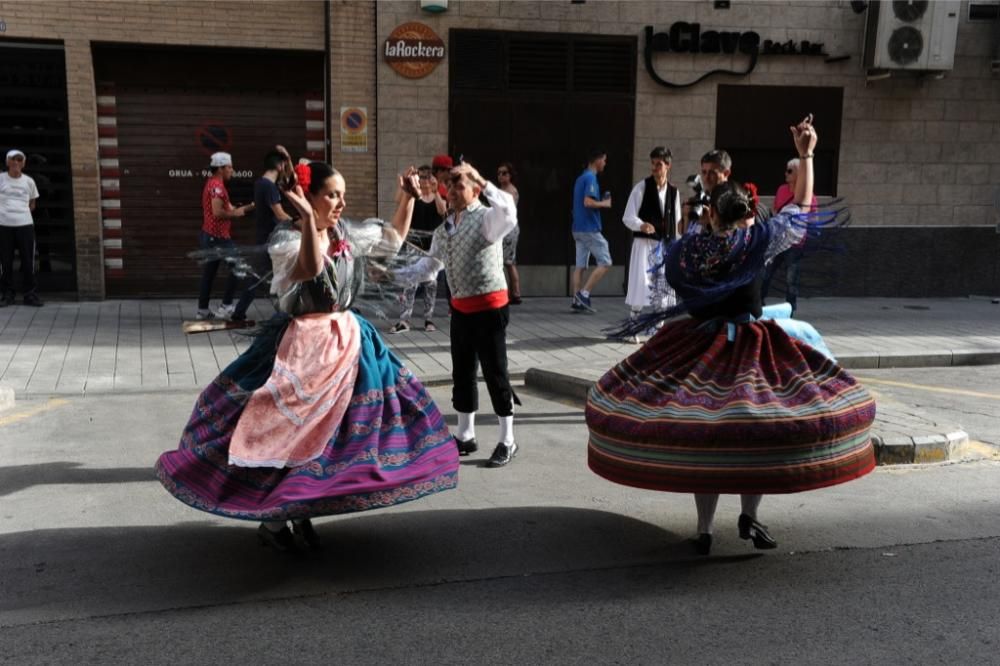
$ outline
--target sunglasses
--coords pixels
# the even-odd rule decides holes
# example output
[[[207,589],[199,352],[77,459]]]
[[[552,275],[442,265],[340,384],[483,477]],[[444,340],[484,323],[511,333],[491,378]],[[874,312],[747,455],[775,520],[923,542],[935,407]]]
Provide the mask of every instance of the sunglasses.
[[[505,170],[498,170],[497,174],[498,176],[505,175],[509,175],[509,172]]]
[[[786,174],[790,174],[794,173],[794,169],[790,168],[787,168],[785,172]]]

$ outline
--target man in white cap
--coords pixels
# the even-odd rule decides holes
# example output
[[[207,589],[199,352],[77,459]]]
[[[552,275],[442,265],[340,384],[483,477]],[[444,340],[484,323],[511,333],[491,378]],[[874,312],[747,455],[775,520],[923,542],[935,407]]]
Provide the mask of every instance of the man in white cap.
[[[203,220],[200,236],[200,246],[202,250],[217,249],[230,249],[235,247],[231,234],[231,219],[244,217],[247,212],[253,208],[253,204],[234,208],[230,202],[225,184],[233,175],[232,157],[229,153],[218,152],[212,155],[210,165],[213,175],[206,181],[202,196]],[[222,259],[204,262],[198,300],[197,319],[209,319],[214,315],[209,306],[212,284]],[[213,313],[219,318],[228,319],[236,308],[233,301],[240,279],[230,271],[221,306]]]
[[[22,172],[25,164],[25,153],[14,148],[6,153],[6,172],[0,174],[0,308],[15,304],[15,294],[13,282],[13,265],[15,248],[19,255],[21,267],[23,300],[25,305],[38,307],[43,304],[35,292],[36,284],[34,267],[35,245],[34,221],[32,215],[39,193],[34,180]]]

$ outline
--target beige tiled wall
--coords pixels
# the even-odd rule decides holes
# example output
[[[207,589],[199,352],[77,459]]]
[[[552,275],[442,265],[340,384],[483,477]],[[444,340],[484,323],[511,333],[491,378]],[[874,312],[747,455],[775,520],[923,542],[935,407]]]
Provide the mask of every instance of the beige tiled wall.
[[[633,179],[646,176],[649,147],[664,143],[673,149],[675,181],[697,170],[699,157],[714,144],[717,84],[721,83],[840,86],[844,88],[839,193],[851,204],[855,225],[976,225],[993,223],[992,192],[1000,181],[1000,79],[989,72],[995,37],[991,24],[966,22],[966,2],[962,4],[955,68],[942,79],[895,79],[867,82],[860,60],[865,17],[852,12],[849,1],[761,1],[732,3],[730,10],[716,10],[710,1],[684,2],[589,0],[585,3],[450,0],[447,12],[435,15],[420,11],[415,1],[378,2],[377,38],[380,44],[398,24],[416,19],[430,26],[446,41],[451,27],[489,29],[637,35],[639,40]],[[847,62],[825,64],[821,58],[762,57],[755,71],[746,77],[713,77],[691,88],[667,89],[655,83],[645,70],[642,55],[644,26],[665,30],[675,21],[700,21],[706,29],[756,31],[765,39],[824,42],[827,53],[851,55]],[[425,79],[411,81],[398,76],[380,60],[377,65],[383,147],[379,168],[379,197],[383,214],[392,201],[392,175],[401,167],[447,149],[448,63],[444,63]],[[688,81],[711,69],[745,69],[746,57],[663,54],[656,56],[656,71],[668,80]],[[823,109],[816,109],[818,127],[822,133]],[[775,109],[778,122],[792,122]]]

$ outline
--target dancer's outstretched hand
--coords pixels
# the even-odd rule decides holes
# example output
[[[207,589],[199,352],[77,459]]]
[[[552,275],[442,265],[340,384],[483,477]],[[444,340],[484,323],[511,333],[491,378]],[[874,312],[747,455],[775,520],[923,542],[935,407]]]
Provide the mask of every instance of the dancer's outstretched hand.
[[[285,195],[294,206],[299,213],[303,225],[310,224],[314,224],[314,214],[311,205],[303,194],[301,188],[297,186],[294,189],[285,191]]]
[[[808,155],[812,153],[818,141],[818,135],[813,125],[813,114],[808,114],[801,122],[794,126],[789,127],[793,136],[793,140],[799,155]]]
[[[420,194],[419,182],[417,169],[411,165],[403,173],[398,176],[398,188],[413,198],[419,198]]]

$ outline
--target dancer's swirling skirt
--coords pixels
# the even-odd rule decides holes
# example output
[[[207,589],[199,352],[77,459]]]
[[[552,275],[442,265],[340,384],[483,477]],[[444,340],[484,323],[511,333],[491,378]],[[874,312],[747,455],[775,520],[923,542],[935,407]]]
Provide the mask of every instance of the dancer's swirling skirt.
[[[224,370],[199,396],[177,450],[164,453],[155,464],[158,478],[172,495],[192,507],[223,516],[252,520],[282,520],[351,512],[390,506],[457,486],[458,450],[437,407],[420,382],[403,366],[368,322],[359,317],[361,336],[360,368],[350,407],[320,457],[302,466],[289,468],[241,468],[228,464],[228,446],[233,430],[253,390],[263,385],[271,372],[282,328],[274,327],[257,337],[249,349]]]
[[[643,347],[605,374],[590,392],[585,413],[589,432],[589,467],[612,482],[648,489],[700,493],[793,493],[842,483],[869,473],[876,464],[869,431],[875,417],[875,401],[868,392],[839,365],[808,345],[790,337],[772,320],[736,325],[734,340],[728,340],[726,326],[700,325],[697,320],[687,319],[668,324]]]

